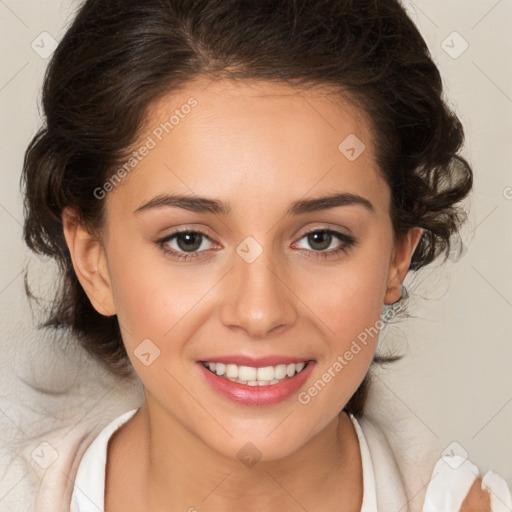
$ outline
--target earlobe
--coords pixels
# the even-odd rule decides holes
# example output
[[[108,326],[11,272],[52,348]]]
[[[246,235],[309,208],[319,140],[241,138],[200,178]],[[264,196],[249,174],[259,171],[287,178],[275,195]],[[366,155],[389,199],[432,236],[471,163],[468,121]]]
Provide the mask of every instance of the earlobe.
[[[105,316],[111,316],[116,314],[106,257],[105,250],[101,242],[94,238],[84,225],[79,222],[75,212],[69,208],[65,208],[62,214],[63,229],[66,242],[69,250],[76,275],[93,306],[99,313]]]
[[[384,304],[392,304],[398,301],[401,296],[401,287],[409,269],[413,254],[417,247],[420,239],[425,229],[418,227],[414,227],[409,230],[400,240],[394,251],[394,255],[390,267],[388,275],[388,281]]]

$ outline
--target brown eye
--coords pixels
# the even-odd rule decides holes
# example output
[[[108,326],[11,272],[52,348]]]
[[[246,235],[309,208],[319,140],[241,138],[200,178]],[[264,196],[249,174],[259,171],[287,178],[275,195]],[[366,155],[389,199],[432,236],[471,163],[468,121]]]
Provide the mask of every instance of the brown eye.
[[[165,253],[178,260],[189,260],[201,256],[201,253],[206,252],[208,249],[198,250],[202,247],[205,240],[212,242],[210,238],[205,233],[198,231],[185,230],[175,232],[161,239],[156,241],[156,243]]]
[[[183,232],[175,235],[175,238],[179,249],[188,252],[192,252],[196,250],[201,246],[202,240],[203,235],[199,233],[195,232]]]
[[[356,244],[357,240],[352,236],[334,230],[326,229],[317,229],[306,233],[300,238],[306,240],[308,244],[312,249],[306,252],[314,253],[313,257],[327,258],[328,257],[333,256],[341,252],[347,252],[348,248]],[[330,250],[326,250],[334,243],[334,247]],[[339,242],[336,244],[336,240]]]
[[[325,231],[316,231],[307,235],[308,243],[316,250],[322,251],[328,249],[333,239],[333,235],[328,231],[324,230]]]

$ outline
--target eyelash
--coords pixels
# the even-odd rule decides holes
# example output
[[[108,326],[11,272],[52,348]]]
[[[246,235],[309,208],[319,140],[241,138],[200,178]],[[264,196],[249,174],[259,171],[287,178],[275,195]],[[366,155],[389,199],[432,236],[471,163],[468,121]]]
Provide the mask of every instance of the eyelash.
[[[300,240],[314,233],[325,233],[333,235],[343,243],[337,248],[326,251],[310,251],[316,254],[312,257],[325,260],[329,257],[338,255],[342,252],[348,252],[349,248],[357,244],[357,238],[331,229],[314,229],[303,234],[300,238]],[[166,244],[181,234],[197,234],[211,241],[211,237],[200,231],[185,229],[186,230],[176,231],[155,242],[165,254],[176,260],[185,261],[190,261],[200,257],[200,253],[205,251],[190,253],[180,252],[169,248]]]

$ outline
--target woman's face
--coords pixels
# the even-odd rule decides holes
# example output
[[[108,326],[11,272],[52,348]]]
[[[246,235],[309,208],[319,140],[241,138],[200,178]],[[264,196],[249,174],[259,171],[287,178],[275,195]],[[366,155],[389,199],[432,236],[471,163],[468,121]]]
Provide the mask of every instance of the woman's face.
[[[364,378],[375,351],[383,304],[396,301],[416,239],[405,242],[402,249],[393,246],[389,189],[377,171],[372,137],[365,119],[355,108],[311,91],[300,93],[290,86],[264,82],[198,81],[154,104],[137,146],[137,162],[105,196],[106,219],[98,261],[99,277],[94,286],[85,285],[94,304],[102,313],[117,314],[128,355],[144,386],[150,414],[184,429],[219,453],[232,458],[250,440],[266,460],[274,460],[293,453],[333,422]],[[223,376],[215,376],[202,362],[231,364],[226,371],[252,384],[235,384]],[[294,363],[309,362],[300,373]],[[211,366],[222,374],[223,364]],[[172,205],[174,196],[186,196]],[[184,229],[194,233],[175,236]]]

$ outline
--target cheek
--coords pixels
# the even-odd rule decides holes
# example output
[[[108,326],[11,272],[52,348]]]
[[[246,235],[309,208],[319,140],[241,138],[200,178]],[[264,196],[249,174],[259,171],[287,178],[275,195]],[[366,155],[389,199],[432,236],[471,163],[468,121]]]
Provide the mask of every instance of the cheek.
[[[205,297],[209,294],[211,300],[212,287],[222,274],[208,266],[178,264],[170,261],[155,247],[132,236],[119,234],[109,242],[109,271],[118,316],[126,346],[131,346],[146,338],[161,340],[171,337],[177,341],[176,335],[191,318],[187,316],[193,312],[195,325],[199,323],[197,317],[202,314],[207,315]],[[329,339],[341,344],[340,349],[379,319],[382,309],[386,286],[388,264],[385,239],[367,235],[364,246],[350,253],[338,264],[312,266],[310,271],[295,271],[287,277],[293,282],[290,299],[300,314],[300,310],[306,308],[303,312],[304,316],[314,318]]]
[[[361,255],[361,260],[345,266],[341,265],[336,275],[329,275],[329,281],[309,280],[304,286],[304,294],[308,289],[307,302],[315,305],[313,309],[321,320],[317,325],[321,325],[327,342],[323,347],[316,374],[309,387],[304,389],[298,397],[298,401],[303,409],[317,418],[319,424],[323,424],[333,418],[349,400],[357,389],[367,372],[373,358],[377,344],[386,285],[387,269],[385,258],[372,257],[364,261]]]
[[[376,323],[380,317],[384,302],[387,280],[387,269],[386,260],[381,257],[372,257],[366,258],[361,255],[348,260],[335,270],[320,276],[310,276],[304,283],[302,292],[307,302],[329,330],[331,336],[344,342],[357,336],[360,332]]]
[[[138,343],[145,338],[160,340],[171,334],[174,328],[192,310],[194,306],[207,292],[209,288],[208,279],[196,277],[191,271],[173,271],[172,266],[152,248],[147,247],[141,250],[136,247],[130,247],[113,241],[109,255],[110,277],[117,314],[123,333],[123,338],[127,347]]]

